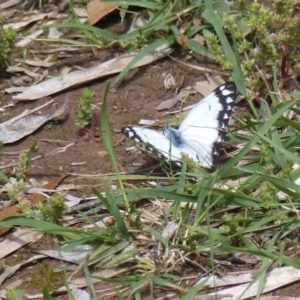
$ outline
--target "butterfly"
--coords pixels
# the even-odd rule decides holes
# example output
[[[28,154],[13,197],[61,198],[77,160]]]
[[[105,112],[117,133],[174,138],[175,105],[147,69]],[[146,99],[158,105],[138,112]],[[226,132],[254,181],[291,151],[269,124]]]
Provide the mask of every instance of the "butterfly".
[[[158,158],[168,162],[172,162],[179,166],[182,166],[182,153],[195,161],[202,167],[209,169],[213,168],[215,160],[219,153],[220,148],[228,128],[228,124],[237,96],[236,84],[229,82],[220,86],[204,98],[197,104],[192,109],[183,120],[178,129],[173,128],[168,126],[164,126],[163,133],[150,129],[136,126],[122,128],[122,132],[129,138],[142,145],[147,150],[156,154]]]

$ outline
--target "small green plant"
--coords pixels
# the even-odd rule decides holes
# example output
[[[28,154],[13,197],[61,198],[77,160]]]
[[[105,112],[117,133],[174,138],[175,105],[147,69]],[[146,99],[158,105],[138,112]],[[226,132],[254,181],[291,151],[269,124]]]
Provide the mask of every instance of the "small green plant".
[[[25,183],[24,180],[26,176],[26,173],[28,169],[28,157],[26,153],[21,153],[19,157],[19,164],[16,170],[16,177],[15,182],[12,183],[12,187],[8,191],[8,195],[10,200],[14,203],[18,202],[19,197],[20,193],[23,189],[25,187]]]
[[[81,128],[83,128],[87,126],[91,123],[92,118],[91,105],[91,99],[94,95],[94,92],[89,89],[90,88],[86,88],[81,92],[82,98],[79,100],[78,105],[78,112],[77,119],[75,123],[75,124]]]
[[[32,278],[29,283],[29,286],[34,289],[35,288],[40,288],[42,282],[44,286],[45,287],[50,290],[54,290],[60,287],[61,285],[64,281],[64,276],[63,271],[57,272],[55,272],[51,266],[47,264],[46,264],[42,266]]]
[[[16,31],[11,28],[5,29],[4,28],[5,20],[0,10],[0,69],[6,67],[9,62],[10,55],[13,48],[16,37]]]
[[[23,215],[34,218],[34,219],[45,220],[52,223],[57,223],[58,220],[62,218],[65,212],[68,208],[64,202],[64,199],[62,195],[56,194],[47,199],[46,203],[38,203],[37,209],[33,209],[24,204],[20,204],[19,207],[23,214]]]
[[[23,290],[18,290],[11,288],[7,288],[6,291],[7,295],[7,299],[10,300],[20,300],[24,299],[25,293]]]

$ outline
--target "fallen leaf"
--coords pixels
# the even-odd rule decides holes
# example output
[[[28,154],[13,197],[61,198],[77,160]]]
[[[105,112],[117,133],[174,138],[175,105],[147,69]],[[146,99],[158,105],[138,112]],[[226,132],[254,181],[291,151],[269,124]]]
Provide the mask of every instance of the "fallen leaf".
[[[219,76],[213,76],[211,77],[207,75],[207,80],[205,81],[196,82],[196,83],[193,87],[195,90],[204,96],[208,95],[210,93],[214,90],[220,85],[224,83],[224,80]]]
[[[59,176],[61,177],[54,179],[56,180],[51,181],[43,186],[42,188],[53,190],[69,175],[67,174],[68,175]],[[36,193],[35,193],[31,195],[30,200],[31,204],[35,206],[36,205],[41,202],[45,202],[46,198],[46,197],[40,194]]]
[[[183,90],[173,98],[168,100],[163,101],[160,105],[156,107],[156,110],[161,110],[168,109],[172,107],[178,102],[187,97],[194,92]]]
[[[61,260],[69,262],[76,264],[80,264],[94,249],[91,245],[80,245],[67,252],[63,252],[63,247],[61,251],[53,250],[43,250],[37,251],[38,253],[57,259],[61,261]]]
[[[20,210],[16,205],[8,207],[0,211],[0,221],[4,219],[9,217],[16,216],[20,215],[21,211]],[[8,226],[4,228],[1,228],[0,231],[0,236],[1,236],[8,232],[12,227],[13,226]]]
[[[88,17],[86,22],[90,25],[94,25],[95,24],[103,18],[117,9],[120,5],[112,4],[104,2],[103,3],[99,0],[91,0],[87,5],[87,7]]]
[[[39,240],[44,234],[45,233],[38,232],[32,229],[25,229],[17,228],[13,233],[8,236],[10,237],[6,239],[0,243],[0,259],[6,257],[6,256],[20,248],[29,243],[33,243]]]
[[[75,288],[72,289],[71,292],[73,296],[74,300],[89,300],[91,299],[89,295],[86,291],[79,289],[75,287]]]
[[[29,115],[47,105],[55,102],[52,100],[45,104],[31,111],[25,111],[20,115],[0,124],[0,133],[1,141],[5,144],[12,143],[19,140],[24,137],[30,134],[36,130],[48,121],[63,114],[68,106],[69,100],[70,99],[66,99],[62,107],[47,115],[43,115],[29,116]]]
[[[27,260],[27,261],[17,264],[13,266],[6,266],[3,272],[0,276],[0,286],[6,278],[10,277],[17,272],[20,268],[29,264],[32,262],[33,263],[37,261],[38,260],[45,258],[45,256],[43,255],[35,255]]]

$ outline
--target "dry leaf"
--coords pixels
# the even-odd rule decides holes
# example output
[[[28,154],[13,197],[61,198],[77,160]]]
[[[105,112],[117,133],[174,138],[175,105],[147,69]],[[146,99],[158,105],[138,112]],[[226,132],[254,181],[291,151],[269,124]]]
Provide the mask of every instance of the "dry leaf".
[[[31,263],[32,261],[33,263],[36,262],[38,260],[45,258],[45,256],[43,255],[36,255],[32,257],[28,259],[28,260],[21,263],[17,264],[13,266],[6,266],[4,270],[0,275],[0,286],[6,278],[10,277],[17,272],[20,268],[25,266]]]
[[[204,96],[208,95],[220,85],[224,83],[224,80],[219,76],[213,76],[211,77],[207,75],[207,81],[203,81],[197,82],[196,83],[193,87],[195,90]]]
[[[29,112],[25,111],[20,115],[0,124],[0,134],[1,140],[3,144],[12,143],[19,140],[24,137],[30,134],[40,127],[45,123],[50,120],[63,114],[68,106],[69,100],[70,99],[66,99],[62,107],[47,115],[29,116],[29,115],[45,106],[55,102],[52,100],[45,104]]]
[[[88,3],[87,7],[88,15],[87,22],[89,25],[93,25],[109,14],[117,9],[120,5],[112,4],[104,2],[103,3],[99,0],[92,0],[92,1]]]
[[[177,94],[174,98],[167,100],[163,101],[160,105],[156,107],[156,110],[161,110],[168,109],[172,107],[178,102],[187,97],[191,94],[195,93],[194,92],[183,90],[181,91],[180,91],[178,95]]]
[[[56,189],[56,187],[69,175],[64,175],[44,185],[43,184],[43,188],[52,190]],[[37,193],[31,194],[30,201],[32,205],[36,205],[41,202],[45,202],[46,199],[45,196],[42,195]]]
[[[39,232],[35,231],[32,229],[25,229],[17,228],[8,238],[0,243],[0,259],[6,256],[20,248],[29,243],[33,243],[39,240],[44,234],[44,233]]]

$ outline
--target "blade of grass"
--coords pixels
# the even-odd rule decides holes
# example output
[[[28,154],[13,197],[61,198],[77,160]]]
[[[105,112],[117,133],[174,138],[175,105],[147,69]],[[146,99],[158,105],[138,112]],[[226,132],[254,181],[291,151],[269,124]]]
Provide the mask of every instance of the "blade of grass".
[[[226,174],[226,172],[240,161],[251,149],[254,145],[258,143],[262,136],[264,136],[266,133],[276,121],[276,120],[280,118],[283,113],[298,102],[299,102],[299,98],[292,101],[286,102],[279,108],[267,122],[266,121],[256,133],[255,131],[255,136],[251,139],[249,141],[244,147],[236,156],[231,159],[218,170],[217,169],[218,176],[222,176],[222,175]],[[285,151],[288,152],[289,156],[291,156],[291,152]],[[284,149],[281,149],[285,154]],[[300,161],[299,157],[296,159]],[[295,155],[292,156],[295,157]]]
[[[85,274],[85,278],[86,280],[87,286],[89,289],[93,300],[97,300],[98,299],[96,294],[94,285],[92,279],[91,274],[87,265],[85,265],[83,269]]]
[[[30,148],[27,154],[27,168],[28,170],[31,164],[34,153],[35,152],[38,141],[35,141]]]
[[[214,28],[222,46],[227,60],[232,63],[233,67],[233,72],[232,77],[237,86],[238,90],[245,96],[247,95],[246,89],[244,83],[242,74],[233,52],[231,49],[230,45],[224,32],[222,26],[222,22],[220,22],[219,17],[215,12],[211,2],[210,0],[204,0],[206,8],[208,12],[209,16],[209,20]]]
[[[92,33],[98,35],[111,42],[117,40],[117,37],[111,33],[107,31],[94,26],[90,26],[90,25],[72,22],[68,23],[58,23],[49,25],[45,25],[44,27],[49,28],[49,27],[62,28],[70,28],[74,29],[75,28],[83,31]]]
[[[117,203],[110,193],[108,195],[107,193],[107,198],[103,197],[97,190],[93,189],[94,194],[98,197],[107,208],[109,211],[114,217],[115,218],[118,225],[118,228],[123,237],[127,240],[129,240],[130,237],[129,234],[127,227],[123,219],[123,217],[117,205]]]
[[[111,130],[110,130],[108,118],[107,113],[107,97],[110,85],[109,82],[106,86],[102,104],[100,116],[100,125],[103,141],[109,156],[109,158],[112,164],[116,174],[120,188],[122,192],[124,203],[126,207],[127,210],[129,210],[129,205],[128,200],[126,194],[122,191],[124,191],[124,188],[121,176],[120,175],[117,163],[114,154]]]
[[[172,44],[172,42],[164,38],[162,39],[155,40],[155,41],[144,48],[130,61],[123,70],[117,77],[114,82],[113,85],[117,84],[128,72],[134,65],[144,57],[149,54],[162,47],[168,45]]]
[[[0,179],[5,181],[6,182],[10,182],[10,180],[4,173],[0,171]]]
[[[164,286],[170,288],[172,288],[179,291],[186,293],[187,291],[187,289],[185,289],[166,280],[162,278],[155,276],[151,275],[150,278],[153,283],[160,286]]]

